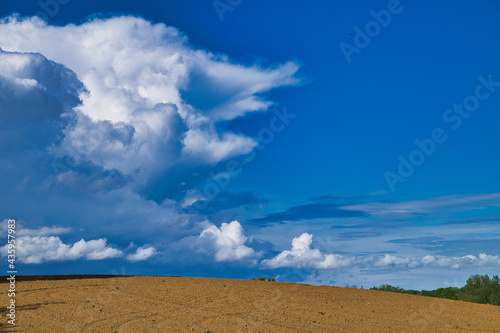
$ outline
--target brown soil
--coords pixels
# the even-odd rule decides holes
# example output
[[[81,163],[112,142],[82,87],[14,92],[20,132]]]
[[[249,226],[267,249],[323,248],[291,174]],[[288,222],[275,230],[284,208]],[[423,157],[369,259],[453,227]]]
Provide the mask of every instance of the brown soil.
[[[500,307],[402,294],[336,287],[260,281],[198,278],[172,277],[136,277],[86,278],[70,279],[62,277],[32,281],[18,281],[16,287],[16,327],[6,324],[7,284],[1,282],[0,287],[4,290],[0,296],[2,318],[0,331],[11,332],[201,332],[345,332],[500,332]]]

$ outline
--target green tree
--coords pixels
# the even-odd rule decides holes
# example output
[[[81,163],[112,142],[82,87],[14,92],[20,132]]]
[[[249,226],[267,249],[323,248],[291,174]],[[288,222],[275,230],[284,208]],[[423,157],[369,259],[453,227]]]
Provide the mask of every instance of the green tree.
[[[449,287],[445,288],[440,288],[433,290],[429,296],[441,298],[454,300],[458,300],[459,298],[460,289],[455,287]]]
[[[465,301],[486,304],[500,305],[500,284],[499,277],[496,275],[491,278],[487,275],[483,275],[475,274],[477,275],[472,275],[468,278],[465,286],[461,288],[460,293],[460,299]]]
[[[452,287],[440,288],[433,290],[424,290],[420,291],[416,290],[407,290],[387,284],[383,284],[378,287],[372,287],[371,290],[394,292],[433,297],[455,300],[460,300],[477,303],[497,305],[500,306],[500,279],[498,275],[494,275],[491,279],[488,275],[482,275],[476,274],[469,277],[466,282],[466,285],[461,288]]]
[[[498,275],[494,275],[492,279],[492,291],[490,304],[496,305],[500,306],[500,280]]]
[[[369,289],[373,290],[384,291],[390,292],[394,292],[403,293],[406,291],[402,288],[397,287],[387,284],[383,284],[378,287],[373,287]]]

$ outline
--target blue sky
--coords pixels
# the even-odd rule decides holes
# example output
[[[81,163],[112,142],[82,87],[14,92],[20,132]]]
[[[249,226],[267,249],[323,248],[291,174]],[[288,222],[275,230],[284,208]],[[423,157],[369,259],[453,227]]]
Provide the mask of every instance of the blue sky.
[[[18,222],[18,257],[20,274],[114,273],[248,278],[259,275],[275,276],[280,280],[319,284],[371,286],[386,283],[418,289],[463,284],[470,273],[497,274],[500,266],[499,118],[500,100],[500,26],[498,1],[439,3],[419,1],[290,2],[238,1],[25,1],[21,3],[8,0],[0,4],[0,128],[1,221],[15,216]]]

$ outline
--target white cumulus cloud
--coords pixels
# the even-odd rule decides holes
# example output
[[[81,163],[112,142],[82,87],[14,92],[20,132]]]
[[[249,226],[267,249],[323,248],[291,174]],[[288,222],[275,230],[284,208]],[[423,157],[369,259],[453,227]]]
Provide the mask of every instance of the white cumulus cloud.
[[[272,259],[262,260],[261,265],[266,268],[279,268],[283,267],[306,268],[331,269],[348,266],[351,264],[351,259],[337,254],[324,254],[318,249],[311,249],[313,234],[304,233],[297,237],[293,238],[291,250],[285,250]]]
[[[127,256],[126,259],[132,262],[143,261],[148,259],[155,255],[157,252],[155,248],[150,246],[151,247],[139,247],[136,251],[136,252]]]
[[[71,245],[64,244],[60,238],[55,236],[46,237],[38,236],[23,236],[16,239],[16,257],[20,262],[30,264],[39,264],[44,262],[57,261],[74,260],[84,258],[88,260],[100,260],[120,257],[124,254],[120,250],[107,246],[107,240],[103,238],[94,240],[86,241],[83,239]],[[7,253],[8,246],[6,244],[2,249],[2,256]]]
[[[500,266],[500,255],[489,255],[482,252],[479,256],[469,255],[458,257],[437,256],[429,255],[423,257],[401,256],[389,254],[364,256],[358,255],[358,256],[334,254],[327,254],[323,253],[318,249],[311,249],[313,234],[304,233],[298,237],[292,239],[292,250],[284,250],[272,259],[266,259],[261,261],[261,268],[281,268],[285,267],[292,268],[321,269],[332,269],[344,267],[348,267],[362,269],[382,269],[391,267],[400,268],[415,268],[424,266],[435,267],[442,267],[456,269],[468,266],[483,266],[496,267]]]
[[[201,245],[214,247],[215,255],[215,260],[220,262],[235,261],[254,258],[259,255],[252,249],[244,244],[249,240],[244,234],[242,226],[238,221],[233,221],[230,223],[222,223],[221,227],[217,228],[215,225],[211,225],[200,234],[199,239],[202,240]]]

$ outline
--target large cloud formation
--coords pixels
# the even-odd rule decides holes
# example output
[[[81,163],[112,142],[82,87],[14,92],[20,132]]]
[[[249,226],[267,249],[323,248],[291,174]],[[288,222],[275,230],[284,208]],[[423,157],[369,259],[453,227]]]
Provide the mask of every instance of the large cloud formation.
[[[40,258],[25,254],[30,263],[96,257],[84,251],[77,251],[47,230],[37,229],[45,224],[44,219],[52,219],[65,230],[80,230],[94,239],[97,231],[121,243],[134,241],[142,245],[136,252],[125,257],[131,262],[144,260],[158,254],[157,248],[187,236],[198,237],[206,226],[196,210],[180,215],[186,196],[196,192],[198,187],[224,167],[223,163],[229,159],[242,158],[258,144],[256,139],[245,134],[227,129],[227,122],[252,112],[264,112],[273,104],[264,97],[271,89],[299,84],[297,63],[289,62],[268,67],[238,64],[224,55],[193,47],[178,29],[132,16],[101,18],[94,17],[79,25],[51,26],[39,18],[13,15],[0,20],[0,147],[4,153],[0,158],[0,178],[10,189],[8,197],[3,198],[10,211],[1,211],[1,219],[16,213],[24,220],[24,227],[40,230],[38,235],[22,240],[35,252],[40,251]],[[248,250],[241,244],[229,258],[222,255],[228,248],[223,247],[218,258],[224,261],[248,257]],[[30,207],[29,213],[22,209],[21,202]]]
[[[257,144],[253,138],[226,130],[220,124],[251,112],[265,111],[272,103],[263,99],[261,94],[277,87],[296,84],[298,80],[294,76],[299,67],[292,62],[266,69],[255,65],[250,67],[232,63],[227,57],[193,48],[177,29],[160,24],[155,24],[140,18],[125,16],[106,19],[93,19],[81,25],[51,26],[36,18],[21,19],[15,16],[3,20],[0,26],[0,45],[4,50],[22,52],[39,52],[47,58],[63,65],[75,72],[87,90],[79,93],[82,104],[73,109],[77,116],[76,123],[65,129],[63,142],[53,151],[58,157],[69,156],[76,162],[90,162],[107,170],[116,170],[139,183],[147,181],[149,177],[161,175],[177,164],[214,165],[228,158],[249,153]],[[19,92],[37,84],[35,78],[15,81]],[[32,62],[26,66],[36,71],[40,64],[24,55],[18,55],[16,62]],[[37,117],[46,118],[49,114],[37,112]],[[71,78],[70,83],[75,85],[79,82]]]

